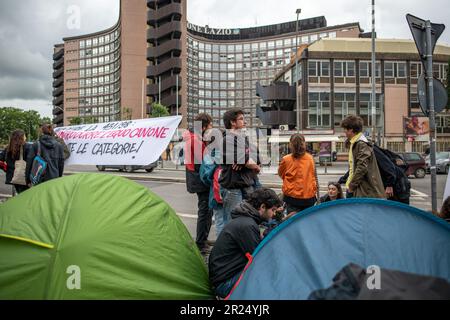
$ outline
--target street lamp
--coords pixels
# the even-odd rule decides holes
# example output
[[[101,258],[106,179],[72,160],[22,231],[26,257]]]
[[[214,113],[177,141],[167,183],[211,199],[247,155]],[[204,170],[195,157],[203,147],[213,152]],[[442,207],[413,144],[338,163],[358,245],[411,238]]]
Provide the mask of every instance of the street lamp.
[[[299,19],[299,14],[301,13],[301,9],[297,9],[296,12],[297,16],[296,25],[296,50],[295,55],[296,65],[295,70],[296,76],[295,80],[296,100],[296,105],[297,109],[296,116],[296,121],[297,133],[301,132],[300,131],[301,115],[299,104],[298,83],[299,76],[298,71],[298,39]]]

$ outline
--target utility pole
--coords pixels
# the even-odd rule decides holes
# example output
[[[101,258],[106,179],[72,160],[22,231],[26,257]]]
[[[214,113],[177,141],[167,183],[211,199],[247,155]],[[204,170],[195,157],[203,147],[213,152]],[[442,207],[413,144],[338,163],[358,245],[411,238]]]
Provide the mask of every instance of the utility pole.
[[[371,34],[372,40],[372,88],[371,97],[372,127],[372,141],[376,142],[375,141],[376,133],[376,60],[375,53],[376,49],[375,38],[376,37],[375,32],[375,0],[372,0],[372,36]]]
[[[298,89],[299,78],[298,65],[298,39],[299,19],[299,14],[301,13],[301,9],[297,9],[296,12],[297,16],[296,25],[296,50],[295,54],[296,66],[295,70],[296,76],[295,80],[296,100],[296,105],[297,109],[296,116],[296,125],[297,133],[300,133],[300,129],[302,118],[302,114],[300,109],[300,105]]]

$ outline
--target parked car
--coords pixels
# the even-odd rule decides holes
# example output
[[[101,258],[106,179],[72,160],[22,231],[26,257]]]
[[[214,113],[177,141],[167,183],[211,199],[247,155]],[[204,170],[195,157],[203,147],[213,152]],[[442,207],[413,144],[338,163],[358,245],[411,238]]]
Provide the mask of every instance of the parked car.
[[[405,152],[401,153],[398,153],[401,155],[405,162],[408,167],[406,174],[408,176],[413,175],[417,178],[424,178],[426,175],[426,164],[425,160],[421,155],[420,153],[414,152]]]
[[[143,169],[147,172],[151,173],[157,165],[157,161],[145,166],[131,165],[98,165],[96,166],[99,171],[105,171],[105,169],[117,169],[120,171],[124,171],[130,173],[131,173],[137,170]]]
[[[450,163],[450,152],[437,152],[436,155],[436,172],[439,173],[443,173],[447,174],[449,173]],[[426,161],[426,168],[427,172],[430,172],[430,165],[431,159],[430,161],[430,156],[427,156]]]

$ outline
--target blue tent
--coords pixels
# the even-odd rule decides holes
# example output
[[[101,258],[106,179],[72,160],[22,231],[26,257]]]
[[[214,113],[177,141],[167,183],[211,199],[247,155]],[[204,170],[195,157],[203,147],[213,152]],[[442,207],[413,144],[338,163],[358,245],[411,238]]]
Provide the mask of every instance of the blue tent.
[[[247,265],[247,269],[230,295],[231,300],[307,299],[311,292],[331,286],[333,277],[345,266],[351,262],[366,268],[373,265],[388,269],[443,278],[450,282],[450,224],[424,211],[405,205],[390,201],[371,199],[349,199],[325,203],[319,206],[308,209],[285,222],[267,236],[253,253],[253,261]]]

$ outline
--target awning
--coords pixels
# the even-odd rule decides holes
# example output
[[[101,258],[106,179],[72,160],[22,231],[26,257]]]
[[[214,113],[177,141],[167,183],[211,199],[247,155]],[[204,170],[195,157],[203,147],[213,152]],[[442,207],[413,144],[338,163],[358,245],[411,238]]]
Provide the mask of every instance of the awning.
[[[305,135],[305,138],[306,142],[340,142],[341,140],[338,136],[330,135]],[[268,142],[271,143],[288,143],[290,139],[291,136],[270,136]]]

